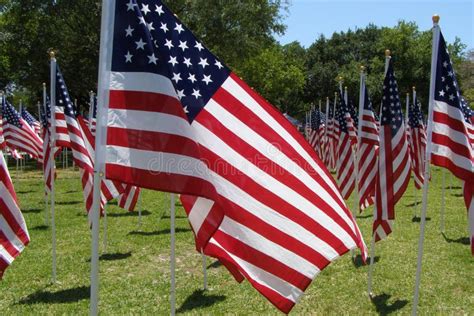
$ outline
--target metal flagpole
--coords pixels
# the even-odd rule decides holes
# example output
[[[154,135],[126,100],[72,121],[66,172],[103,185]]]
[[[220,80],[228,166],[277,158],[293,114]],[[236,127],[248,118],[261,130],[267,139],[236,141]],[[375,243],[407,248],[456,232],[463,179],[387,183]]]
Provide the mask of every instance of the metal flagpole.
[[[112,41],[110,39],[112,35],[112,28],[114,17],[115,0],[102,0],[101,28],[100,43],[98,86],[98,99],[96,123],[96,128],[94,170],[93,202],[90,216],[92,228],[91,249],[91,281],[90,296],[90,315],[94,316],[98,315],[99,287],[99,234],[100,232],[99,213],[101,193],[100,187],[102,179],[104,176],[104,148],[103,144],[106,137],[106,131],[103,120],[105,120],[107,103],[108,104],[109,74],[111,62]]]
[[[206,255],[205,257],[202,247],[201,249],[202,262],[203,276],[203,290],[207,290],[207,270],[206,265],[207,267],[206,259]]]
[[[405,127],[406,131],[408,129],[409,113],[410,94],[407,91],[406,96],[406,102],[405,119],[405,123],[406,123]],[[417,196],[416,192],[417,190],[415,185],[414,190],[414,206],[413,204],[414,217],[416,217],[417,213],[416,208],[417,210]],[[412,159],[412,158],[413,157],[409,158]],[[410,167],[413,168],[413,166]],[[413,89],[415,88],[414,86]],[[411,134],[411,129],[410,132]],[[412,141],[413,143],[413,138]],[[410,148],[410,143],[409,146]],[[411,166],[411,161],[410,164]]]
[[[360,70],[360,86],[359,99],[358,118],[358,122],[359,122],[357,130],[357,151],[360,147],[362,128],[363,107],[365,100],[365,78],[366,76],[365,71],[365,67],[361,65]],[[359,163],[359,158],[356,151],[355,155],[355,159],[356,183],[355,182],[356,198],[355,206],[354,210],[360,210],[360,195],[359,188],[358,183],[359,185],[359,169],[358,171]]]
[[[170,192],[170,218],[171,222],[170,225],[171,243],[170,266],[171,277],[170,296],[170,315],[174,316],[176,311],[175,305],[176,301],[175,296],[175,194]]]
[[[89,109],[88,118],[88,126],[90,130],[91,130],[93,114],[94,102],[94,95],[93,91],[90,91],[89,95],[90,97]]]
[[[52,283],[56,282],[56,238],[55,215],[55,181],[54,177],[55,163],[54,157],[55,139],[55,116],[54,116],[56,104],[56,62],[55,55],[54,51],[50,51],[50,95],[51,117],[50,123],[51,133],[50,139],[51,155],[50,163],[51,181],[51,194],[50,192],[51,204],[50,206],[51,210],[51,221],[52,243]],[[46,98],[44,94],[44,99]]]
[[[440,30],[438,23],[440,18],[437,14],[432,17],[433,25],[432,55],[431,62],[431,70],[429,102],[427,133],[427,143],[426,152],[423,189],[422,208],[420,227],[420,234],[418,248],[418,254],[416,275],[414,295],[412,313],[412,315],[416,315],[419,297],[419,289],[421,277],[424,235],[425,233],[426,219],[427,201],[429,180],[432,142],[433,113],[436,73],[437,64],[436,63],[438,53],[438,49]]]
[[[140,232],[142,225],[142,190],[141,188],[140,191],[138,199],[138,229]]]
[[[43,109],[45,117],[46,123],[47,128],[51,128],[48,125],[47,107],[46,104],[46,83],[43,83]],[[48,203],[48,196],[46,188],[45,190],[45,225],[48,225],[48,208],[49,210]],[[54,151],[52,150],[50,145],[50,155],[52,154],[54,155]],[[39,107],[39,118],[41,118],[41,112]],[[54,160],[54,156],[49,158]],[[41,107],[40,103],[38,103],[38,106]],[[51,136],[50,134],[50,138],[51,140]],[[53,178],[52,181],[54,181]]]
[[[368,275],[368,291],[369,297],[373,298],[372,285],[374,264],[375,252],[375,232],[373,232],[371,242],[370,259]],[[387,49],[385,52],[385,67],[384,76],[386,76],[387,70],[388,72],[389,62],[391,58],[391,54],[390,50]],[[374,211],[373,216],[375,219],[377,212],[377,203],[374,203]],[[382,108],[382,104],[379,110],[379,116],[381,119]]]
[[[440,219],[440,232],[444,232],[444,228],[445,210],[445,197],[446,177],[446,173],[445,168],[441,168],[442,176],[441,174],[442,180],[442,191],[441,200]]]
[[[103,224],[104,228],[103,235],[103,252],[106,253],[107,251],[107,212],[106,207],[107,209],[107,204],[104,204],[103,211],[104,214],[103,219]]]

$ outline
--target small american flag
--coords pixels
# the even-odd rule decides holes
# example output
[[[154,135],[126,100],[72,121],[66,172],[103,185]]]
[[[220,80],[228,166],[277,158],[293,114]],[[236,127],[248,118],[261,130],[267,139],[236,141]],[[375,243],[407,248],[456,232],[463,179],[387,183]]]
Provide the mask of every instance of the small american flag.
[[[432,140],[431,161],[435,165],[446,168],[451,171],[454,175],[464,181],[464,197],[468,211],[471,230],[471,248],[473,256],[474,254],[474,212],[473,208],[474,178],[474,128],[472,120],[472,111],[463,99],[460,94],[459,88],[443,35],[440,31],[438,47],[438,52],[436,62],[436,78],[434,95],[431,97],[433,101]]]
[[[352,149],[353,141],[353,136],[355,135],[355,141],[357,141],[357,137],[354,133],[355,130],[354,125],[347,106],[342,97],[340,96],[337,110],[336,111],[336,133],[338,134],[337,153],[337,160],[336,169],[339,188],[344,199],[348,199],[350,196],[355,186],[354,157]]]
[[[24,108],[22,108],[21,111],[21,117],[32,127],[36,134],[40,135],[41,133],[41,126],[38,120]]]
[[[2,150],[6,148],[6,143],[3,134],[3,118],[1,114],[0,116],[0,150]]]
[[[11,265],[14,259],[24,250],[25,246],[29,243],[30,239],[25,221],[19,208],[16,195],[3,155],[0,155],[0,280],[2,277],[6,268]]]
[[[406,136],[402,112],[397,83],[394,73],[392,60],[390,60],[386,75],[384,80],[380,129],[380,143],[378,165],[378,170],[376,184],[376,211],[373,226],[376,241],[385,238],[392,230],[392,223],[395,218],[395,206],[405,191],[409,182],[410,176],[410,161],[408,144]]]
[[[367,88],[364,85],[365,93],[365,97],[362,109],[360,133],[360,141],[358,149],[358,169],[359,173],[358,176],[359,204],[360,210],[363,210],[374,203],[376,178],[377,172],[377,160],[379,148],[379,133],[374,112]]]
[[[3,98],[2,106],[4,119],[3,124],[3,132],[7,146],[11,149],[25,152],[40,162],[42,162],[42,151],[43,141],[20,115],[11,104],[10,104]]]
[[[334,129],[335,125],[334,111],[332,106],[329,106],[329,114],[326,115],[326,135],[324,148],[325,148],[324,160],[325,164],[329,170],[334,170],[336,167],[336,137]]]
[[[184,193],[181,198],[196,236],[198,247],[207,254],[219,258],[233,274],[246,279],[283,312],[289,312],[314,277],[328,264],[352,248],[361,247],[365,257],[366,251],[359,229],[331,177],[306,141],[286,118],[235,75],[218,59],[158,0],[148,1],[115,1],[113,25],[108,25],[111,61],[101,79],[108,83],[104,98],[106,109],[99,109],[99,117],[104,110],[107,118],[105,154],[106,177],[149,188]]]
[[[50,160],[52,156],[51,151],[51,130],[50,125],[51,113],[51,109],[49,101],[45,104],[46,110],[43,106],[41,109],[40,118],[42,126],[43,152],[42,150],[43,158],[43,171],[45,187],[45,193],[51,192],[52,184],[51,162]]]
[[[421,106],[415,98],[415,102],[409,107],[408,120],[408,126],[407,130],[409,134],[407,138],[409,142],[412,169],[414,176],[414,181],[416,189],[421,189],[423,185],[424,177],[426,142],[427,142],[426,131],[422,112],[421,111]]]

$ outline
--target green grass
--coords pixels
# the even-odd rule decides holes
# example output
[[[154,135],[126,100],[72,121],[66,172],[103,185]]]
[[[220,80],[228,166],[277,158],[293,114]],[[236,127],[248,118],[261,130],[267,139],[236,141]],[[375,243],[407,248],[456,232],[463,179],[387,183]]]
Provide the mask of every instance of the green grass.
[[[51,285],[51,231],[44,221],[44,205],[41,174],[36,171],[12,172],[17,193],[31,235],[31,243],[6,272],[0,284],[0,315],[45,314],[87,314],[89,306],[90,232],[84,210],[78,172],[60,169],[56,183],[56,214],[58,270],[57,283]],[[170,243],[169,194],[145,190],[143,200],[143,224],[139,232],[137,215],[126,213],[115,205],[108,206],[108,247],[100,262],[100,310],[102,314],[169,314],[169,292],[170,278],[169,263]],[[329,266],[312,282],[305,295],[293,310],[293,314],[387,314],[392,312],[406,314],[411,312],[419,230],[419,223],[413,220],[414,189],[411,184],[404,197],[397,206],[394,232],[385,241],[377,242],[373,289],[376,296],[372,302],[367,295],[367,266],[353,264],[348,253]],[[454,188],[446,191],[446,224],[445,235],[440,234],[441,172],[435,168],[430,188],[425,250],[419,310],[420,314],[474,314],[474,261],[469,252],[466,214],[459,180],[448,177],[447,184],[453,183]],[[237,284],[227,271],[213,259],[208,258],[208,291],[202,291],[201,256],[195,251],[192,233],[182,207],[177,203],[177,284],[177,307],[179,312],[198,314],[278,314],[277,310],[246,282]],[[356,218],[369,246],[370,240],[372,207]]]

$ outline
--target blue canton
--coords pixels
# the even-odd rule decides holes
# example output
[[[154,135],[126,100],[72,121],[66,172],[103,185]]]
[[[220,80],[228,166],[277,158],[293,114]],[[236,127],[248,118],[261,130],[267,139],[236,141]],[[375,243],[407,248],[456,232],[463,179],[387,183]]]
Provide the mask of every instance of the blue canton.
[[[20,120],[20,115],[10,103],[4,98],[3,97],[2,105],[2,109],[3,117],[8,123],[20,128],[22,127],[22,124]]]
[[[75,119],[77,114],[73,103],[69,95],[67,87],[62,74],[58,65],[57,64],[56,73],[56,105],[64,108],[64,114]]]
[[[143,72],[159,74],[170,79],[174,87],[189,121],[192,122],[229,75],[231,71],[217,59],[181,22],[161,1],[157,0],[116,0],[112,63],[112,71],[119,72]]]
[[[398,92],[398,88],[396,79],[394,73],[392,60],[390,60],[388,69],[384,80],[382,101],[381,122],[380,121],[381,126],[385,126],[390,125],[392,128],[392,135],[395,135],[401,127],[403,122],[403,117],[401,108],[401,104]]]

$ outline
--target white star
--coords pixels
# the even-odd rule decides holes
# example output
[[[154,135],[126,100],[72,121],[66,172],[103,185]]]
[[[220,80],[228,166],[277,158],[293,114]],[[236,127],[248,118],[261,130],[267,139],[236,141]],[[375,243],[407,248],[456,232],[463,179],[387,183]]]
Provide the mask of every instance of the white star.
[[[129,24],[127,29],[125,29],[126,35],[126,37],[131,36],[132,36],[132,33],[134,30]]]
[[[202,66],[204,68],[208,65],[209,65],[207,62],[207,58],[201,59],[203,58],[200,58],[200,62],[198,64]]]
[[[170,61],[169,59],[168,63],[171,63],[174,68],[175,64],[178,64],[178,62],[176,58],[177,57],[170,56]]]
[[[449,71],[448,74],[448,76],[453,77],[454,73],[451,71]]]
[[[168,30],[167,25],[166,23],[165,23],[161,23],[161,25],[160,29],[162,29],[165,34]]]
[[[149,6],[148,4],[144,5],[146,4],[142,4],[142,8],[141,10],[145,16],[146,16],[148,12],[150,12]]]
[[[129,53],[131,52],[127,51],[127,54],[125,55],[126,61],[126,63],[130,62],[131,64],[132,60],[133,55]]]
[[[172,50],[170,49],[175,46],[172,44],[172,40],[170,40],[166,39],[165,42],[166,40],[165,46],[169,47],[168,48],[168,49]]]
[[[144,17],[142,16],[140,16],[139,19],[139,24],[143,24],[146,25],[146,22]]]
[[[149,23],[147,23],[147,27],[149,31],[152,31],[156,29],[153,27],[153,22]]]
[[[156,11],[158,15],[161,16],[161,14],[165,13],[164,12],[162,8],[162,6],[154,5],[156,6],[155,13]]]
[[[220,61],[216,61],[214,65],[218,67],[218,69],[224,68],[223,67],[223,66]]]
[[[448,65],[447,61],[444,61],[443,66],[446,68]]]
[[[452,94],[449,95],[449,100],[454,100],[454,95]]]
[[[190,66],[192,66],[192,64],[190,60],[190,58],[188,58],[184,57],[184,59],[183,63],[186,64],[186,65],[189,69]]]
[[[149,63],[148,61],[149,64],[152,63],[156,65],[156,61],[158,60],[157,56],[156,58],[153,52],[152,55],[146,57],[150,58],[149,59]]]
[[[178,33],[179,35],[183,30],[184,32],[183,26],[182,28],[182,24],[180,24],[176,23],[176,27],[173,29],[176,30]]]
[[[178,97],[180,100],[187,95],[184,94],[184,89],[180,90],[177,90]]]
[[[196,81],[197,81],[195,77],[195,75],[190,73],[188,79],[189,80],[193,83]]]
[[[137,42],[135,42],[137,46],[136,50],[137,48],[137,50],[140,49],[144,50],[144,46],[147,44],[140,38],[141,39]]]
[[[130,0],[129,3],[125,4],[127,5],[127,11],[133,10],[136,5],[137,7],[137,4],[132,2],[134,1],[132,0]]]
[[[154,39],[154,44],[157,49],[159,46],[156,39],[155,41]]]
[[[441,78],[442,82],[446,81],[445,80],[445,77],[443,75]]]
[[[440,96],[444,97],[445,93],[442,89],[440,92],[439,90],[439,96]]]
[[[203,47],[201,43],[196,41],[196,43],[194,47],[198,49],[200,52],[203,48]]]
[[[187,41],[181,42],[183,41],[178,41],[181,43],[178,45],[183,51],[183,52],[188,48],[187,43]]]
[[[211,80],[211,75],[206,76],[206,75],[203,76],[205,77],[201,80],[206,83],[207,86],[210,82],[214,82]]]
[[[173,73],[173,78],[171,79],[177,83],[181,80],[182,80],[180,76],[180,73]]]
[[[201,97],[201,95],[199,89],[195,90],[194,88],[193,91],[192,95],[196,97],[197,100],[199,97]]]
[[[186,114],[190,113],[188,112],[190,111],[186,108],[189,106],[185,106],[183,109]]]

